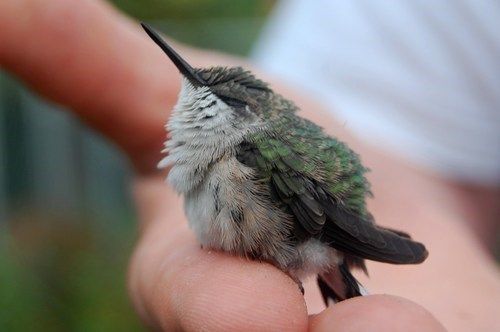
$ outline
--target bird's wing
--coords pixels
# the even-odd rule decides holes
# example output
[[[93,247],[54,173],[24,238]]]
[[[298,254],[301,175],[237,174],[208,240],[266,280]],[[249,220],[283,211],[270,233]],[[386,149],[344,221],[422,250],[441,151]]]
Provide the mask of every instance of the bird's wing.
[[[389,230],[377,226],[370,221],[365,206],[365,198],[369,193],[368,185],[363,175],[364,170],[356,155],[343,144],[323,134],[320,128],[304,120],[289,125],[302,126],[297,130],[288,130],[287,134],[271,135],[267,133],[258,133],[253,135],[239,147],[237,157],[240,162],[254,169],[260,180],[268,182],[271,196],[284,210],[295,217],[296,223],[295,235],[299,238],[314,236],[344,252],[358,257],[396,264],[408,264],[422,262],[427,256],[427,251],[423,245]],[[301,132],[304,123],[311,127]]]

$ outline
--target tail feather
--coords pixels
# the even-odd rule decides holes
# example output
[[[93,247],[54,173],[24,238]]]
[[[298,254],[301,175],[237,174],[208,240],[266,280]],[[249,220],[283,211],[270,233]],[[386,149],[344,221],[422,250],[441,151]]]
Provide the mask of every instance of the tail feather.
[[[320,274],[317,278],[318,285],[324,301],[327,306],[328,304],[328,298],[336,302],[342,301],[353,297],[366,295],[368,293],[355,278],[351,273],[347,264],[343,263],[325,273]]]

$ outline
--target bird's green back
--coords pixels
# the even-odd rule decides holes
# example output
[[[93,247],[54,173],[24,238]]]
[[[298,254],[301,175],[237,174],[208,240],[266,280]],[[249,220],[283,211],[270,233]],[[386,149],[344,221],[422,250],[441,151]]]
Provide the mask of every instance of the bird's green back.
[[[293,104],[289,104],[277,114],[274,112],[270,114],[269,126],[268,130],[252,134],[248,138],[258,151],[256,159],[256,167],[261,175],[268,179],[272,178],[279,185],[280,180],[287,181],[286,185],[299,192],[304,192],[306,188],[300,188],[311,184],[304,179],[312,180],[314,184],[322,184],[322,188],[347,210],[362,218],[367,218],[365,198],[370,194],[369,185],[364,176],[367,170],[360,163],[359,156],[343,143],[336,139],[325,134],[322,128],[311,122],[296,115],[296,108]],[[286,177],[272,177],[277,173],[289,173]]]

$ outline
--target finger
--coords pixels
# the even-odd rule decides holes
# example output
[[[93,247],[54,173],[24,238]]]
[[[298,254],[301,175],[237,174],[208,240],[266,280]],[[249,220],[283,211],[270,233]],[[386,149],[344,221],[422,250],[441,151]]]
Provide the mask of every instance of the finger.
[[[413,302],[399,297],[386,295],[370,295],[372,296],[358,297],[347,300],[331,306],[320,314],[311,317],[310,322],[310,331],[318,332],[325,331],[350,331],[354,332],[359,331],[382,331],[386,332],[395,331],[423,331],[436,332],[446,331],[444,327],[436,320],[436,318],[422,307]]]
[[[181,329],[189,331],[205,330],[210,331],[233,331],[237,330],[252,331],[304,331],[307,326],[307,312],[303,298],[296,284],[287,276],[273,266],[212,251],[202,250],[189,229],[181,222],[183,215],[179,202],[172,192],[158,181],[142,181],[137,187],[139,210],[142,217],[152,218],[153,221],[143,225],[142,236],[131,263],[129,283],[134,302],[142,316],[154,326],[167,330]]]
[[[140,30],[136,24],[126,19],[103,1],[88,0],[78,1],[54,0],[9,0],[0,2],[0,64],[20,77],[46,97],[72,108],[80,118],[102,133],[111,138],[130,154],[139,169],[144,170],[152,169],[158,160],[165,134],[163,126],[176,97],[179,86],[179,76],[177,71]]]

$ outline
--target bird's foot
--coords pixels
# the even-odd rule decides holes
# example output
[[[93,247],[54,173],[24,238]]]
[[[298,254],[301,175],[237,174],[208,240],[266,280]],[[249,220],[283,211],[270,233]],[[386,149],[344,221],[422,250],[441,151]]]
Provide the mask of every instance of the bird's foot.
[[[298,287],[302,294],[303,296],[305,293],[305,291],[303,285],[301,281],[298,281],[297,283]]]
[[[294,281],[295,281],[299,289],[303,296],[305,293],[305,291],[303,285],[301,281],[298,277],[293,274],[289,272],[288,271],[288,276]]]

